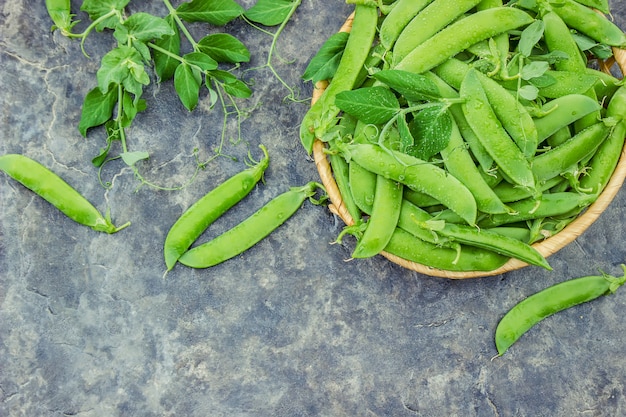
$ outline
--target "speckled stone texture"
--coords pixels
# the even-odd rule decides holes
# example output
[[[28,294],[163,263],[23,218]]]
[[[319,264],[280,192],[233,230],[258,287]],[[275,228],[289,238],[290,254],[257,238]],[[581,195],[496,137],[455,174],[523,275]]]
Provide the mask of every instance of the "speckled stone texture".
[[[78,189],[100,209],[110,208],[115,223],[132,222],[131,227],[110,237],[77,225],[5,175],[0,175],[0,417],[184,416],[211,417],[377,416],[626,416],[625,291],[562,313],[543,322],[499,359],[492,339],[498,321],[508,309],[528,295],[568,278],[597,273],[598,267],[615,274],[626,259],[626,241],[623,237],[626,196],[622,191],[598,221],[576,241],[549,259],[555,271],[528,268],[496,277],[457,281],[423,276],[401,268],[380,257],[346,262],[355,241],[348,237],[342,244],[331,245],[343,226],[327,209],[307,203],[289,222],[245,254],[208,270],[193,270],[179,265],[164,278],[162,246],[167,230],[187,207],[225,178],[243,169],[246,155],[260,156],[258,144],[266,144],[272,159],[264,182],[201,237],[206,239],[235,224],[282,191],[318,178],[314,164],[299,145],[298,130],[312,87],[299,79],[309,59],[354,8],[342,1],[304,1],[278,41],[277,71],[288,85],[296,86],[304,102],[283,100],[288,92],[266,68],[246,73],[254,82],[254,97],[239,104],[250,111],[242,125],[242,140],[238,145],[227,140],[223,152],[238,159],[214,158],[189,186],[179,191],[160,191],[140,183],[119,160],[107,164],[101,175],[113,187],[104,190],[90,161],[104,143],[103,131],[94,129],[85,140],[76,130],[83,96],[93,87],[100,58],[114,43],[110,35],[93,33],[85,45],[92,59],[84,58],[77,42],[49,32],[50,22],[42,2],[0,2],[0,153],[24,153],[50,167]],[[219,142],[221,115],[208,109],[206,97],[195,112],[186,112],[173,94],[171,82],[147,90],[148,110],[139,116],[128,133],[130,150],[149,150],[152,159],[139,164],[143,177],[166,188],[183,184],[194,174],[194,147],[200,159],[210,158]],[[240,22],[228,25],[253,51],[252,69],[265,63],[270,38]],[[131,9],[165,14],[161,1],[131,1]],[[613,0],[614,21],[626,28],[626,3]],[[194,24],[198,36],[211,29]],[[230,123],[227,139],[237,134]]]

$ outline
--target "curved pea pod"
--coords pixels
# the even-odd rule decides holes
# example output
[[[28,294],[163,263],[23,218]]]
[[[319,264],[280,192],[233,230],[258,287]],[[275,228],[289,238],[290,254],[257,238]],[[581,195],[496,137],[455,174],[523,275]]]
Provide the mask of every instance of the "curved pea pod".
[[[211,240],[187,251],[178,259],[181,264],[194,268],[207,268],[219,264],[240,254],[249,249],[271,233],[290,218],[302,205],[306,199],[312,197],[321,185],[311,182],[302,187],[295,187],[273,199],[255,213],[231,229]]]
[[[626,47],[626,34],[615,24],[590,8],[573,0],[549,0],[553,11],[559,15],[568,26],[584,34],[600,43],[621,48]]]
[[[530,198],[510,203],[509,207],[516,211],[512,214],[497,214],[488,216],[482,219],[478,223],[478,227],[483,228],[490,228],[524,221],[565,215],[573,211],[579,210],[587,206],[596,200],[598,196],[573,192],[554,192],[543,194],[540,199]]]
[[[531,188],[535,187],[534,177],[529,162],[520,149],[513,141],[502,125],[492,108],[488,100],[475,69],[471,69],[467,73],[461,87],[460,96],[465,100],[462,105],[467,121],[487,151],[505,175],[518,185],[524,187]]]
[[[532,171],[539,182],[545,181],[559,175],[575,164],[581,161],[592,154],[602,143],[608,136],[612,128],[607,122],[601,121],[581,131],[562,144],[534,158],[532,164]]]
[[[620,119],[613,128],[607,139],[600,145],[590,162],[586,174],[581,178],[580,183],[581,188],[586,189],[590,189],[592,193],[600,193],[607,185],[617,165],[623,150],[626,134],[626,87],[622,86],[615,93],[609,102],[606,113],[607,117],[615,117]]]
[[[418,263],[430,267],[450,271],[491,271],[500,267],[506,263],[509,258],[491,251],[471,246],[462,246],[459,248],[442,247],[439,245],[427,242],[417,238],[410,233],[397,227],[384,251],[406,260]]]
[[[255,165],[234,175],[213,189],[187,209],[177,220],[169,230],[164,243],[164,257],[168,272],[172,269],[178,260],[200,235],[217,219],[251,192],[262,177],[269,164],[269,156],[265,147],[261,145],[260,147],[264,153],[264,157]]]
[[[541,142],[557,132],[561,129],[568,126],[578,120],[587,115],[600,110],[601,106],[597,101],[583,94],[572,94],[563,96],[550,101],[543,105],[541,109],[542,117],[535,118],[534,121],[538,134],[538,141]]]
[[[518,239],[513,238],[485,229],[480,229],[472,226],[455,224],[441,221],[407,201],[404,201],[398,226],[420,238],[424,231],[431,235],[430,239],[423,239],[432,243],[449,242],[457,242],[464,245],[485,249],[502,255],[519,259],[529,264],[538,266],[551,270],[550,266],[544,257],[534,248]]]
[[[342,91],[351,90],[357,81],[371,49],[376,32],[378,20],[378,8],[366,5],[356,5],[352,29],[338,67],[332,81],[325,90],[321,97],[315,102],[305,115],[300,126],[300,140],[306,151],[311,154],[315,138],[321,138],[327,130],[335,125],[339,109],[334,103],[336,95]]]
[[[365,230],[359,239],[355,248],[352,254],[352,258],[364,258],[371,257],[381,252],[385,247],[389,241],[397,225],[400,214],[403,195],[403,186],[382,176],[378,175],[376,183],[374,200],[369,220],[367,221]]]
[[[503,355],[519,338],[535,325],[544,319],[558,312],[593,300],[605,295],[612,294],[626,282],[626,266],[622,265],[624,276],[616,277],[603,273],[599,276],[589,276],[572,279],[556,284],[530,296],[516,305],[502,317],[497,326],[495,333],[495,343],[499,356]]]
[[[385,18],[382,23],[379,32],[379,38],[381,43],[386,50],[390,50],[408,23],[426,6],[434,0],[398,0],[389,14]]]
[[[478,4],[481,0],[434,0],[414,17],[406,26],[399,35],[393,50],[393,60],[396,64],[401,61],[418,46],[443,29],[466,12]]]
[[[532,23],[533,19],[529,14],[522,10],[509,7],[497,7],[480,11],[458,20],[440,31],[415,48],[394,67],[396,69],[421,73],[433,68],[472,45],[483,40],[521,27]]]
[[[14,179],[50,203],[71,219],[78,223],[89,227],[96,231],[112,234],[127,227],[130,223],[117,227],[112,223],[108,215],[104,216],[82,195],[56,174],[36,161],[20,154],[6,154],[0,157],[0,169]]]
[[[462,217],[469,224],[474,224],[477,216],[477,205],[473,195],[459,180],[442,169],[432,164],[414,157],[398,152],[384,149],[377,145],[362,144],[346,145],[341,151],[347,159],[353,160],[365,169],[400,183],[416,191],[422,192],[433,197]]]

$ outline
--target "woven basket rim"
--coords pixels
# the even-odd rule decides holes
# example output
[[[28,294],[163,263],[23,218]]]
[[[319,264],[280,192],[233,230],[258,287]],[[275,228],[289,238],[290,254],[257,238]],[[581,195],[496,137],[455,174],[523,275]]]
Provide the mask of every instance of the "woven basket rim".
[[[606,209],[620,190],[626,178],[626,144],[625,144],[615,169],[608,183],[595,202],[586,208],[585,212],[556,234],[544,240],[537,242],[532,245],[538,252],[546,258],[555,253],[576,239],[593,224]],[[420,264],[383,251],[380,255],[405,268],[428,276],[453,279],[464,279],[485,277],[499,275],[520,269],[530,265],[513,257],[499,268],[489,271],[452,271],[439,269]],[[326,144],[315,138],[313,149],[313,156],[321,181],[325,187],[330,200],[329,210],[341,218],[346,225],[351,227],[355,222],[343,202],[339,189],[334,179],[331,166],[325,152]],[[598,63],[602,71],[609,73],[615,63],[619,67],[622,77],[626,77],[626,50],[613,47],[613,56],[610,60]],[[321,81],[315,84],[311,101],[311,106],[319,99],[328,85],[328,81]],[[345,21],[338,32],[350,32],[354,17],[354,11]]]

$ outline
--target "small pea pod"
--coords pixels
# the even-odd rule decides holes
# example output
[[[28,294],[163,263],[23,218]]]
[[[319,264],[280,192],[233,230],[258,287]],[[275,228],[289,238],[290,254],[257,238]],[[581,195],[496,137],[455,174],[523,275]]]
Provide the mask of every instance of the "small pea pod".
[[[269,156],[265,147],[261,145],[260,147],[264,153],[264,158],[252,167],[238,173],[228,179],[205,195],[186,210],[171,227],[166,237],[164,245],[164,257],[168,272],[172,269],[178,260],[198,237],[219,217],[249,194],[262,177],[269,164]]]
[[[608,5],[608,0],[575,0],[576,2],[586,6],[590,8],[596,9],[602,12],[602,13],[609,14],[610,12],[609,3]]]
[[[211,240],[187,251],[178,259],[181,264],[194,268],[207,268],[219,264],[240,254],[253,246],[267,236],[291,217],[302,205],[305,200],[313,196],[318,188],[323,188],[320,184],[312,182],[302,187],[295,187],[276,197],[252,215],[231,229]]]
[[[359,239],[352,255],[353,258],[364,258],[371,257],[381,252],[388,243],[397,225],[402,203],[403,193],[403,187],[394,181],[387,179],[382,176],[378,175],[375,188],[375,195],[372,209],[370,217],[366,224],[366,228],[362,235]]]
[[[556,313],[580,304],[591,301],[605,295],[612,294],[626,282],[626,265],[621,265],[625,274],[621,277],[616,277],[603,273],[599,276],[589,276],[572,279],[552,286],[530,296],[512,308],[499,322],[495,332],[495,344],[500,357],[525,333],[536,324],[542,320]]]
[[[20,154],[6,154],[0,157],[0,170],[5,172],[11,177],[47,201],[77,223],[87,226],[97,231],[112,234],[128,226],[130,222],[118,227],[113,225],[108,215],[104,216],[82,195],[59,176],[36,161]]]

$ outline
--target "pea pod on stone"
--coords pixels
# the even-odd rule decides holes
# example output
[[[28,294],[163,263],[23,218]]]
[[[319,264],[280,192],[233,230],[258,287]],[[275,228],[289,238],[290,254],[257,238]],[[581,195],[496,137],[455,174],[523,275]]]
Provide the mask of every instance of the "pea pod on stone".
[[[290,218],[302,205],[306,199],[312,197],[321,185],[315,182],[311,182],[301,187],[295,187],[273,199],[255,213],[231,229],[211,240],[187,251],[178,259],[181,264],[194,268],[207,268],[219,264],[240,254],[249,249],[271,233]]]
[[[112,234],[117,232],[128,226],[130,222],[118,227],[114,225],[108,215],[102,215],[86,198],[59,176],[35,160],[20,154],[6,154],[0,157],[0,169],[14,179],[50,203],[71,219],[78,223],[89,227],[96,231]]]
[[[556,284],[528,297],[513,307],[498,323],[495,334],[495,343],[499,356],[503,355],[519,338],[540,321],[556,313],[583,303],[591,301],[605,295],[612,294],[626,282],[626,265],[621,265],[625,276],[615,277],[604,273],[598,276],[589,276],[573,279]]]
[[[238,173],[228,179],[205,195],[186,210],[171,227],[166,237],[164,245],[164,258],[168,270],[172,269],[180,257],[206,229],[212,223],[251,192],[262,177],[269,164],[269,156],[265,147],[261,145],[264,157],[252,167]]]

